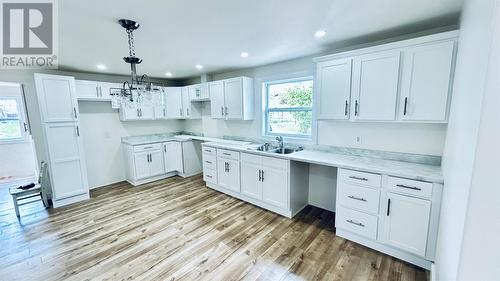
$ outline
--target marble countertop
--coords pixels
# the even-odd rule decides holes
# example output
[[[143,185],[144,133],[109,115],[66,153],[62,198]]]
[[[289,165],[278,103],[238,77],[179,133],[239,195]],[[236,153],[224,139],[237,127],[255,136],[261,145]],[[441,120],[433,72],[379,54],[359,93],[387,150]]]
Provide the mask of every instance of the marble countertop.
[[[348,155],[316,150],[304,150],[285,155],[253,150],[257,145],[233,143],[207,142],[203,146],[233,150],[271,157],[287,159],[295,161],[304,162],[321,165],[351,169],[383,174],[424,181],[439,183],[443,183],[444,181],[441,166],[430,165],[383,159],[360,156]]]
[[[176,135],[167,133],[165,134],[158,134],[144,135],[125,137],[122,138],[121,141],[123,144],[132,145],[139,145],[155,143],[160,143],[170,141],[177,141],[181,142],[195,140],[203,141],[208,142],[215,142],[220,143],[242,145],[247,145],[251,143],[249,142],[229,140],[207,137],[192,135]]]

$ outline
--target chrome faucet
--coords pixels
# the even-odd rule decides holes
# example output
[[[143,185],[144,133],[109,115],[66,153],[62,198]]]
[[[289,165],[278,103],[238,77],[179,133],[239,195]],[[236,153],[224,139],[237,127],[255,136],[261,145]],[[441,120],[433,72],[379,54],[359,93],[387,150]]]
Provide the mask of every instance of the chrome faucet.
[[[276,139],[278,142],[279,148],[282,149],[284,148],[283,137],[281,136],[277,136]]]

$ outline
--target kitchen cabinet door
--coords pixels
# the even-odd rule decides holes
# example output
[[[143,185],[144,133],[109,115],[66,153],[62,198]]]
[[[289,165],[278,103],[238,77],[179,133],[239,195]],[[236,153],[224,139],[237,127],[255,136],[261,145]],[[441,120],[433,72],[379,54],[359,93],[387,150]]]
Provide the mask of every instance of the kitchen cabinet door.
[[[214,81],[216,82],[212,82],[208,83],[208,87],[210,94],[211,116],[214,119],[225,119],[224,110],[225,103],[224,98],[224,85],[223,81]]]
[[[396,108],[398,93],[400,58],[400,51],[387,51],[356,57],[354,58],[353,73],[353,96],[354,101],[351,105],[351,112],[354,112],[354,119],[362,121],[390,121],[395,120]]]
[[[218,184],[225,188],[240,193],[240,182],[239,161],[230,159],[223,158],[217,157],[217,170]]]
[[[75,81],[73,77],[65,76],[42,74],[37,73],[35,76],[35,82],[39,105],[43,119],[41,121],[45,123],[56,122],[70,122],[79,120],[78,105],[75,90]]]
[[[75,84],[76,92],[77,99],[81,99],[86,100],[84,99],[94,100],[98,99],[100,96],[99,82],[93,81],[79,80],[75,80]]]
[[[455,41],[449,41],[445,42],[433,43],[410,48],[404,52],[404,68],[402,76],[402,81],[400,107],[400,116],[402,120],[421,121],[446,121],[447,117],[447,112],[452,81],[452,72],[454,63]]]
[[[137,180],[149,177],[150,176],[149,157],[149,151],[145,151],[147,152],[138,152],[134,153],[134,165],[136,177]]]
[[[182,88],[180,87],[166,87],[165,89],[164,87],[166,94],[166,104],[167,118],[170,119],[182,119],[184,116],[183,112],[182,97]]]
[[[149,158],[150,176],[156,176],[164,173],[165,169],[164,162],[164,156],[162,151],[160,150],[149,151]]]
[[[154,109],[154,119],[157,120],[166,119],[167,115],[166,112],[166,107],[164,106],[155,106]]]
[[[188,87],[189,97],[191,101],[202,101],[209,100],[210,98],[208,86],[208,83],[200,83],[202,84],[193,85]]]
[[[144,120],[153,120],[154,118],[154,107],[152,106],[141,106],[137,109],[139,109],[139,119]]]
[[[120,89],[122,88],[122,84],[120,83],[116,83],[100,82],[100,86],[99,84],[100,90],[99,94],[100,96],[100,100],[105,101],[111,101],[111,89]]]
[[[224,80],[225,104],[225,117],[228,119],[243,119],[243,79],[239,77],[239,78],[230,79]]]
[[[275,206],[281,208],[288,208],[288,175],[286,170],[282,170],[269,167],[266,167],[264,162],[263,164],[262,181],[263,186],[262,191],[263,196],[262,197],[264,202]]]
[[[185,118],[186,119],[190,119],[191,117],[191,100],[189,96],[189,88],[187,87],[183,87],[181,88],[182,96],[182,101],[183,115]]]
[[[177,142],[166,142],[168,143],[164,143],[164,152],[165,172],[167,173],[175,171],[183,172],[182,165],[182,152],[181,143]]]
[[[384,223],[384,242],[395,247],[421,256],[425,256],[426,252],[430,216],[431,202],[428,200],[420,199],[388,192],[386,202],[386,215]]]
[[[88,193],[88,185],[83,148],[83,144],[79,132],[78,122],[63,122],[61,123],[47,123],[45,126],[45,133],[47,141],[49,161],[49,168],[51,172],[52,189],[54,194],[54,199],[59,200],[74,196],[80,195]]]
[[[319,63],[317,66],[317,73],[316,86],[318,90],[318,106],[317,119],[332,119],[345,120],[349,119],[350,104],[351,96],[351,81],[352,59],[348,58]]]
[[[241,161],[241,193],[252,198],[262,200],[262,192],[261,171],[261,165],[259,164],[252,163]]]

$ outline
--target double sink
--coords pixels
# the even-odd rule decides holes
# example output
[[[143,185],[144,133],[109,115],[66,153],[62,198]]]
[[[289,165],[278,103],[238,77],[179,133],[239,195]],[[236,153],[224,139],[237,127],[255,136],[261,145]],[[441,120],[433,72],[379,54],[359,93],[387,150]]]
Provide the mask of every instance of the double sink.
[[[265,152],[275,154],[290,154],[299,151],[303,150],[303,148],[301,147],[296,148],[292,148],[278,147],[278,148],[270,146],[270,145],[266,143],[267,144],[260,145],[257,147],[252,148],[248,148],[248,150],[251,150]]]

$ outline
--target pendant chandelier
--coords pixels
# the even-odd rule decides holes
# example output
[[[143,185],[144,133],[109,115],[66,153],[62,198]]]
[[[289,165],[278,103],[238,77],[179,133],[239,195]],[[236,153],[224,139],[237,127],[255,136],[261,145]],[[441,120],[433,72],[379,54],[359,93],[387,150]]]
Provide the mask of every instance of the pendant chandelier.
[[[112,89],[111,92],[113,104],[122,104],[126,106],[149,105],[157,105],[162,106],[165,102],[165,94],[162,87],[153,85],[150,80],[148,75],[144,74],[139,77],[136,71],[136,66],[142,62],[142,58],[136,57],[134,43],[134,31],[139,28],[140,24],[132,20],[125,19],[121,19],[117,22],[126,30],[128,41],[129,56],[122,58],[126,63],[130,64],[131,72],[130,81],[124,81],[121,88]]]

